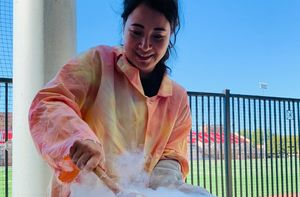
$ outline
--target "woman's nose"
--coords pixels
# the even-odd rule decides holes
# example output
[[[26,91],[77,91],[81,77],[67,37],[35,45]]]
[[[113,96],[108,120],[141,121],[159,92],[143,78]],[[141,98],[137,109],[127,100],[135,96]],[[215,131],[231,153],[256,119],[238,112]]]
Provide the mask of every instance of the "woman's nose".
[[[140,44],[139,45],[140,49],[144,50],[142,51],[147,51],[151,49],[152,46],[148,38],[147,37],[143,37],[145,38],[142,38]]]

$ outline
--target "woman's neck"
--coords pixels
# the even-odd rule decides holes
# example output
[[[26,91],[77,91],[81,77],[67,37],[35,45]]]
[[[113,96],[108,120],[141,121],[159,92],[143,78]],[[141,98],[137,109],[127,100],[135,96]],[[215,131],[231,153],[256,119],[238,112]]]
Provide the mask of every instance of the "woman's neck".
[[[141,81],[143,88],[144,92],[146,96],[151,97],[157,95],[158,92],[164,75],[166,70],[161,67],[163,66],[158,64],[151,73],[150,73],[146,75],[141,74],[141,71],[140,74]]]

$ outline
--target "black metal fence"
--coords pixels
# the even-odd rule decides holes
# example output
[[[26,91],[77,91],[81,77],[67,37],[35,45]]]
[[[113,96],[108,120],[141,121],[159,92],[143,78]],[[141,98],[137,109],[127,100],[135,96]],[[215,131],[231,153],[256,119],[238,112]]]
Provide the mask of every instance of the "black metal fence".
[[[300,99],[282,98],[232,94],[228,90],[225,94],[188,92],[193,122],[192,130],[188,139],[190,151],[190,175],[186,182],[207,188],[210,192],[218,196],[284,196],[300,196],[300,139]],[[11,159],[12,119],[12,79],[0,78],[0,196],[11,196]]]
[[[193,126],[189,137],[190,155],[190,175],[187,180],[187,182],[207,188],[210,192],[218,196],[277,196],[281,195],[292,196],[300,196],[300,150],[300,99],[282,98],[232,94],[228,90],[224,94],[206,93],[188,92],[193,122]]]
[[[11,196],[11,183],[12,179],[11,168],[12,153],[11,149],[12,131],[12,79],[0,78],[0,196],[4,196],[6,197]]]

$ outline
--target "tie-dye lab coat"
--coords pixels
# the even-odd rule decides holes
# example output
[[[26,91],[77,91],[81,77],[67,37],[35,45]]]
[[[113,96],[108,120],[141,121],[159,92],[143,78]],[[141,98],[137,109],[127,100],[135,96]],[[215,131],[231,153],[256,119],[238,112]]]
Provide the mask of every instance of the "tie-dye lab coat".
[[[122,48],[103,46],[98,46],[66,64],[50,82],[37,94],[30,108],[29,119],[31,134],[36,145],[42,156],[55,171],[58,176],[64,168],[64,162],[63,157],[69,154],[69,150],[75,140],[90,139],[101,143],[104,147],[107,172],[114,177],[114,170],[113,161],[115,156],[125,151],[131,151],[142,150],[145,155],[145,169],[150,173],[160,159],[175,159],[180,163],[184,179],[188,172],[187,151],[187,136],[191,126],[191,119],[187,95],[185,90],[165,75],[160,88],[156,96],[150,97],[145,96],[138,71],[135,67],[130,65],[124,56]],[[55,178],[53,185],[53,193],[68,193],[68,185],[59,185]]]

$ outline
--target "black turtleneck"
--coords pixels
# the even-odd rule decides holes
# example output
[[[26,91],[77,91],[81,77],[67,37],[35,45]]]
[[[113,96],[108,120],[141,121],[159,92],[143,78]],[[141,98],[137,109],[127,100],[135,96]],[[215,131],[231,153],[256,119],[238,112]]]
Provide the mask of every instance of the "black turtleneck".
[[[149,97],[151,97],[157,95],[158,92],[164,75],[165,73],[165,67],[159,64],[154,68],[154,70],[149,74],[150,75],[144,78],[141,78],[141,81],[145,95]]]

